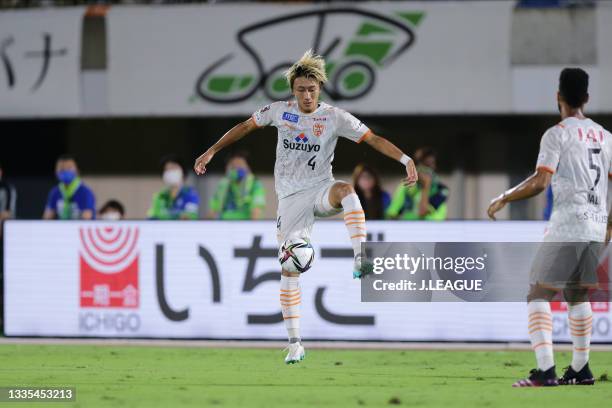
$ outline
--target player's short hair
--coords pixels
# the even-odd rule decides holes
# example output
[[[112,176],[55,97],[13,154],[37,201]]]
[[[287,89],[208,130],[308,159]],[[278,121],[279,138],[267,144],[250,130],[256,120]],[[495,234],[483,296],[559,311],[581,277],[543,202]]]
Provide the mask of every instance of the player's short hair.
[[[296,78],[303,77],[316,80],[322,85],[327,82],[327,76],[325,66],[325,61],[323,57],[315,54],[312,50],[307,50],[300,59],[296,62],[285,72],[285,76],[289,84],[291,89],[293,89],[293,85]]]
[[[559,91],[564,101],[573,108],[578,108],[584,105],[588,98],[588,93],[589,75],[583,70],[579,68],[566,68],[561,71],[559,79]]]

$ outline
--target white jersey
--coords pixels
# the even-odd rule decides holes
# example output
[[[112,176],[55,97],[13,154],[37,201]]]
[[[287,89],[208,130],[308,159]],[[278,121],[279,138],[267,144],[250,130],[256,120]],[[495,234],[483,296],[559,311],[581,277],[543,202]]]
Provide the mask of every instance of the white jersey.
[[[611,170],[612,150],[612,135],[601,126],[590,119],[581,119],[569,117],[546,131],[542,138],[537,164],[537,168],[552,172],[553,209],[545,237],[546,241],[560,241],[564,242],[583,241],[603,242],[605,238],[608,214],[606,205],[609,175]]]
[[[344,137],[358,143],[365,139],[371,132],[365,125],[352,115],[345,111],[322,102],[313,113],[307,114],[300,111],[296,101],[287,102],[275,102],[262,108],[254,113],[252,118],[257,126],[275,126],[278,130],[278,137],[274,172],[277,197],[280,199],[315,186],[326,181],[333,180],[332,169],[332,163],[338,136]]]

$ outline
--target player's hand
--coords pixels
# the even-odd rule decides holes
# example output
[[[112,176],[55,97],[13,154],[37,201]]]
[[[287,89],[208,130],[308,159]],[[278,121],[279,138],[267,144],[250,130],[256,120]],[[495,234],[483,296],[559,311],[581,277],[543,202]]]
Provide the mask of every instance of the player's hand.
[[[496,213],[505,207],[506,203],[505,199],[504,194],[503,194],[492,200],[489,206],[487,211],[488,215],[492,220],[496,220],[495,213]]]
[[[418,174],[415,166],[413,160],[409,160],[407,164],[406,165],[406,169],[407,177],[403,179],[403,184],[407,187],[409,187],[415,184],[418,180]]]
[[[196,159],[194,166],[194,170],[197,175],[203,175],[206,171],[206,167],[208,164],[212,159],[214,155],[214,152],[209,149],[209,150],[204,153]]]

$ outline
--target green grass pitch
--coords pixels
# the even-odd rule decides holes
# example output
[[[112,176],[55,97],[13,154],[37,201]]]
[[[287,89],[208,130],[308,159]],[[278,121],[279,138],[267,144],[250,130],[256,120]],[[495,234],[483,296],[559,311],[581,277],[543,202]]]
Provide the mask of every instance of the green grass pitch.
[[[512,389],[512,382],[523,377],[534,364],[532,352],[484,351],[403,351],[307,350],[306,360],[299,364],[287,366],[283,363],[284,353],[280,350],[256,349],[229,349],[78,345],[74,346],[2,345],[0,349],[0,386],[75,386],[77,391],[77,402],[70,404],[54,403],[18,404],[0,403],[4,406],[147,407],[326,407],[368,406],[453,407],[609,407],[612,400],[612,382],[603,380],[591,387],[583,386],[525,389]],[[593,371],[598,378],[612,368],[612,352],[593,352],[591,358]],[[557,367],[563,367],[570,362],[570,353],[556,353]]]

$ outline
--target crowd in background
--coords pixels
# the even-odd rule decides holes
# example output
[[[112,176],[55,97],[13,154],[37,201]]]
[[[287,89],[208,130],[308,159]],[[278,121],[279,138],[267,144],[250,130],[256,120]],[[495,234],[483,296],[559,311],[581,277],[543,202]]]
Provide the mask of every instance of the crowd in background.
[[[366,219],[374,220],[389,219],[418,220],[445,220],[447,213],[448,188],[441,182],[436,172],[436,153],[430,148],[424,147],[417,150],[414,155],[420,181],[410,188],[400,184],[392,194],[383,189],[380,175],[374,167],[362,163],[354,168],[352,181],[366,214]],[[61,155],[56,162],[55,173],[57,183],[48,194],[42,217],[46,220],[89,220],[97,218],[110,221],[124,219],[126,211],[119,199],[109,200],[97,209],[95,192],[81,180],[77,159],[70,155]],[[227,156],[224,176],[218,183],[210,200],[206,219],[237,220],[252,220],[262,218],[266,203],[266,191],[262,181],[251,172],[247,152],[232,152]],[[175,156],[166,156],[160,161],[161,177],[164,187],[153,195],[147,218],[154,220],[192,220],[200,218],[200,199],[197,189],[186,184],[186,170],[179,158]],[[15,217],[17,194],[15,187],[4,180],[0,163],[0,221]]]

